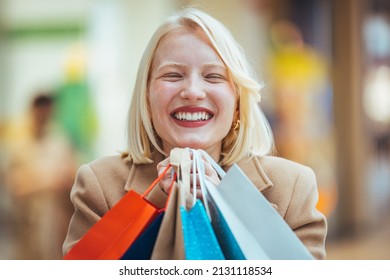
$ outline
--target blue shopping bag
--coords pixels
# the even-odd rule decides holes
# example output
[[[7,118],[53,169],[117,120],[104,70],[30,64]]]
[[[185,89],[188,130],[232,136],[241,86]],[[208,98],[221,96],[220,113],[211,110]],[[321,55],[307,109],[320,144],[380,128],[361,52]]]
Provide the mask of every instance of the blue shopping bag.
[[[196,196],[196,175],[196,170],[195,159],[191,159],[191,150],[187,148],[183,149],[175,148],[170,152],[170,163],[178,175],[176,184],[178,192],[176,206],[179,214],[179,221],[177,221],[181,226],[181,232],[183,237],[184,259],[191,260],[221,260],[225,259],[212,227],[210,221],[209,217],[203,204]]]
[[[211,220],[211,224],[213,228],[218,241],[220,245],[222,251],[224,255],[227,260],[244,260],[246,259],[240,247],[224,217],[217,205],[211,196],[207,196],[207,201],[212,219]]]
[[[212,227],[214,231],[219,244],[224,256],[228,260],[244,260],[246,259],[228,224],[225,218],[221,212],[218,205],[214,199],[209,195],[207,191],[205,170],[203,158],[202,160],[201,155],[201,151],[196,150],[192,150],[194,164],[193,169],[197,168],[196,169],[200,186],[202,192],[206,207]]]
[[[164,212],[161,212],[151,224],[147,228],[135,241],[128,249],[125,253],[121,258],[121,260],[149,260],[151,257],[155,242],[164,216]]]
[[[180,209],[184,242],[185,259],[189,260],[224,260],[225,258],[222,251],[212,227],[202,202],[198,199],[193,207],[189,211],[182,205]]]

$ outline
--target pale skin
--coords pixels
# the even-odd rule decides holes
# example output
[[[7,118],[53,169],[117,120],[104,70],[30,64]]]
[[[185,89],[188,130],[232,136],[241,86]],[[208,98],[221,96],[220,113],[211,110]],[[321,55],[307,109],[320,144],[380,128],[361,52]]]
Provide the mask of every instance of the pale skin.
[[[174,147],[200,149],[206,151],[215,161],[219,162],[222,146],[222,141],[231,129],[234,115],[236,110],[237,99],[232,80],[225,65],[216,52],[201,29],[187,29],[181,28],[170,33],[161,41],[155,55],[151,70],[149,89],[149,99],[152,115],[153,126],[161,139],[164,151],[168,154]],[[204,158],[206,179],[215,184],[219,183],[219,178],[216,172]],[[159,183],[161,188],[168,194],[171,183],[172,175],[170,171]],[[157,164],[158,174],[162,172],[169,163],[169,157]]]

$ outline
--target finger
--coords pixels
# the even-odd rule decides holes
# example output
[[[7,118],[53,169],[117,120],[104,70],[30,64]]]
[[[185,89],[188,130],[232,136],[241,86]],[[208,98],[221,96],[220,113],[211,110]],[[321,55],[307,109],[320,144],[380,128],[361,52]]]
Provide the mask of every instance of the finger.
[[[218,176],[218,175],[216,171],[212,166],[206,159],[204,162],[205,172],[205,174],[209,176]]]
[[[201,190],[199,189],[197,189],[196,193],[196,197],[201,200],[203,200],[203,194]]]
[[[217,172],[216,171],[212,166],[211,164],[205,156],[203,152],[201,154],[200,152],[201,158],[203,161],[204,162],[205,174],[210,176],[210,175],[214,176],[214,175],[218,176]]]
[[[218,177],[205,176],[204,179],[205,180],[204,184],[206,181],[211,183],[216,186],[219,185],[220,181]],[[200,189],[201,185],[200,179],[198,175],[196,174],[195,173],[196,179],[196,188],[199,189]],[[191,180],[190,183],[191,189],[193,189],[193,184],[194,176],[192,173],[190,179]]]
[[[159,182],[158,186],[167,194],[169,194],[172,186],[172,180],[163,180]]]
[[[160,181],[159,184],[160,188],[162,188],[165,193],[169,193],[172,185],[173,175],[173,173],[169,171],[172,169],[170,167],[167,173],[166,173]]]
[[[211,175],[210,171],[211,170],[207,171],[207,169],[213,169],[211,165],[207,160],[203,159],[204,161],[205,172],[207,175],[207,172],[209,172]],[[192,163],[191,165],[190,172],[193,173],[194,171],[194,169],[193,171],[194,167]],[[195,167],[196,170],[195,170],[197,173],[199,165],[197,164]]]
[[[220,182],[220,178],[217,172],[208,161],[206,162],[205,163],[205,174],[206,179],[215,185],[218,185]]]
[[[170,163],[170,160],[168,156],[167,158],[157,164],[157,170],[159,175],[163,172]]]
[[[203,200],[201,199],[203,199],[203,195],[201,190],[200,189],[196,189],[196,198]],[[190,193],[193,194],[193,189],[192,190],[191,188]]]

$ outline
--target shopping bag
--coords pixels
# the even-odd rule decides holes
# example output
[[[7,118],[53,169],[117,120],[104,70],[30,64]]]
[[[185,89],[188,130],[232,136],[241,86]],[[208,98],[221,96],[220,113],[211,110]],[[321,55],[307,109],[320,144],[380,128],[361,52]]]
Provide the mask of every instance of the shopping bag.
[[[289,226],[261,193],[256,188],[249,179],[237,165],[233,165],[226,174],[222,169],[211,157],[204,153],[208,160],[217,171],[222,178],[221,182],[216,186],[206,180],[206,187],[208,194],[217,206],[225,219],[240,247],[246,259],[266,259],[285,260],[290,259],[309,260],[314,258]]]
[[[165,213],[156,240],[151,257],[152,260],[183,260],[185,259],[183,235],[180,210],[180,197],[184,196],[182,190],[178,188],[177,182],[172,187],[168,198]],[[174,148],[170,154],[170,164],[177,175],[177,180],[181,180],[180,165],[182,157],[182,153],[181,149]]]
[[[201,158],[201,151],[193,150],[193,157],[196,162],[198,171],[198,177],[205,202],[207,206],[212,226],[223,253],[226,259],[231,260],[244,260],[245,257],[232,232],[224,217],[218,207],[218,206],[212,198],[208,193],[206,189],[206,178],[204,166],[204,162]]]
[[[210,222],[207,206],[205,207],[201,200],[196,198],[196,187],[197,183],[195,174],[201,171],[198,170],[197,158],[193,149],[192,170],[192,194],[190,190],[190,172],[189,163],[191,163],[190,154],[188,151],[184,150],[179,172],[181,176],[181,180],[178,181],[178,187],[180,188],[184,195],[181,196],[180,207],[184,244],[185,258],[188,260],[224,260],[225,258],[223,254]],[[204,192],[203,185],[200,185],[203,196],[207,195]]]
[[[167,200],[165,204],[164,211],[160,211],[159,215],[157,217],[142,233],[127,250],[120,260],[148,260],[151,258],[153,250],[161,224],[163,220],[165,213],[166,208],[167,210],[167,204],[171,195],[171,191],[168,196]],[[174,173],[170,189],[172,190],[172,187],[175,182],[176,178],[176,173]]]
[[[205,173],[204,162],[201,157],[201,152],[197,150],[192,150],[193,155],[193,159],[196,163],[197,167],[198,178],[201,188],[204,200],[208,208],[208,212],[210,216],[211,224],[214,231],[219,244],[224,256],[228,260],[245,260],[245,257],[232,232],[223,215],[219,209],[218,206],[212,198],[208,193],[206,189],[206,177]]]
[[[219,244],[207,215],[203,203],[198,198],[195,204],[189,211],[182,206],[180,207],[182,222],[182,227],[184,239],[184,244],[185,258],[188,260],[224,260],[225,258]]]
[[[164,171],[148,188],[143,194],[139,194],[135,191],[131,190],[115,205],[95,224],[91,228],[72,248],[64,257],[64,259],[87,259],[91,260],[104,259],[109,260],[120,259],[149,224],[155,220],[164,209],[158,209],[145,198],[163,177],[170,168],[169,164]]]
[[[244,260],[246,259],[238,243],[224,217],[216,204],[210,195],[207,198],[207,202],[209,207],[211,219],[211,223],[216,236],[219,243],[222,251],[224,255],[227,260]]]
[[[181,221],[181,219],[178,202],[179,191],[176,182],[172,187],[167,203],[166,209],[164,215],[152,252],[151,259],[154,260],[185,260],[184,251],[184,245]]]
[[[134,242],[126,251],[120,260],[146,260],[150,259],[155,242],[164,214],[162,211],[157,217]]]
[[[149,260],[151,257],[157,236],[167,207],[167,203],[171,196],[171,192],[170,192],[167,199],[166,204],[164,208],[164,211],[160,211],[157,217],[140,235],[134,242],[126,251],[125,254],[121,258],[121,260]],[[175,182],[176,178],[176,173],[174,173],[170,189],[172,190],[172,187]]]

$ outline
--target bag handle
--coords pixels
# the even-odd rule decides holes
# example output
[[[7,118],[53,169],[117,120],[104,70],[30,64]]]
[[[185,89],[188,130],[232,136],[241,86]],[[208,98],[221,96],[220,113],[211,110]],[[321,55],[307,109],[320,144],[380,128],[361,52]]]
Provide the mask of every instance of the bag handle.
[[[190,177],[191,167],[190,148],[173,148],[170,153],[170,163],[176,172],[177,174],[177,180],[180,185],[179,200],[179,204],[187,209],[193,206],[192,196],[190,191],[191,185]]]
[[[171,198],[172,191],[172,187],[173,188],[177,178],[177,173],[172,170],[173,172],[173,176],[172,181],[170,186],[168,195],[167,200],[166,200],[164,209],[167,209],[168,203]]]
[[[171,165],[175,168],[178,175],[178,179],[181,183],[180,185],[181,189],[180,196],[180,205],[185,207],[187,209],[191,208],[195,206],[197,200],[196,193],[197,178],[196,174],[197,172],[200,184],[200,188],[203,198],[204,204],[206,212],[211,221],[211,217],[207,201],[207,193],[205,185],[205,171],[203,159],[201,159],[199,151],[195,149],[186,148],[182,149],[176,148],[171,151]],[[191,166],[193,175],[191,182]],[[192,188],[192,194],[190,193]],[[191,153],[192,155],[192,161],[191,158]]]
[[[146,190],[142,195],[141,193],[141,198],[145,198],[153,189],[157,184],[166,174],[170,168],[171,166],[171,164],[168,164],[166,168],[164,170],[152,183]]]
[[[197,169],[196,156],[195,150],[191,149],[190,150],[191,154],[192,152],[192,174],[193,172],[192,181],[192,187],[193,191],[192,196],[192,207],[194,207],[196,203],[196,176],[193,174],[196,174]]]
[[[218,174],[221,178],[225,176],[226,174],[226,173],[222,168],[208,153],[204,151],[199,149],[198,151],[202,154],[217,172]]]
[[[167,166],[159,176],[153,182],[141,196],[141,198],[145,199],[145,198],[153,189],[160,180],[165,176],[168,171],[172,166],[173,165],[169,164]],[[168,202],[171,196],[173,186],[176,181],[177,177],[177,173],[172,169],[172,173],[173,173],[171,184],[169,190],[168,196],[166,200],[165,205],[163,209],[166,209],[168,204]]]
[[[174,148],[170,154],[172,167],[174,168],[177,174],[178,181],[181,181],[181,188],[180,205],[185,206],[186,209],[191,208],[196,204],[196,173],[198,173],[200,187],[206,212],[211,221],[211,216],[207,200],[208,193],[205,184],[206,177],[205,172],[204,162],[201,156],[202,154],[213,167],[221,178],[227,173],[204,151],[200,149],[180,148]],[[191,183],[190,176],[190,161],[192,166],[193,177]],[[190,154],[192,154],[192,163],[191,161]],[[192,187],[192,196],[190,191]]]
[[[200,154],[200,150],[192,150],[193,154],[193,162],[196,163],[196,171],[197,171],[200,184],[200,188],[202,195],[205,209],[208,217],[211,222],[211,216],[208,204],[208,200],[207,197],[208,195],[207,190],[205,184],[206,177],[205,172],[204,162]],[[194,176],[194,182],[196,186],[196,176]]]

